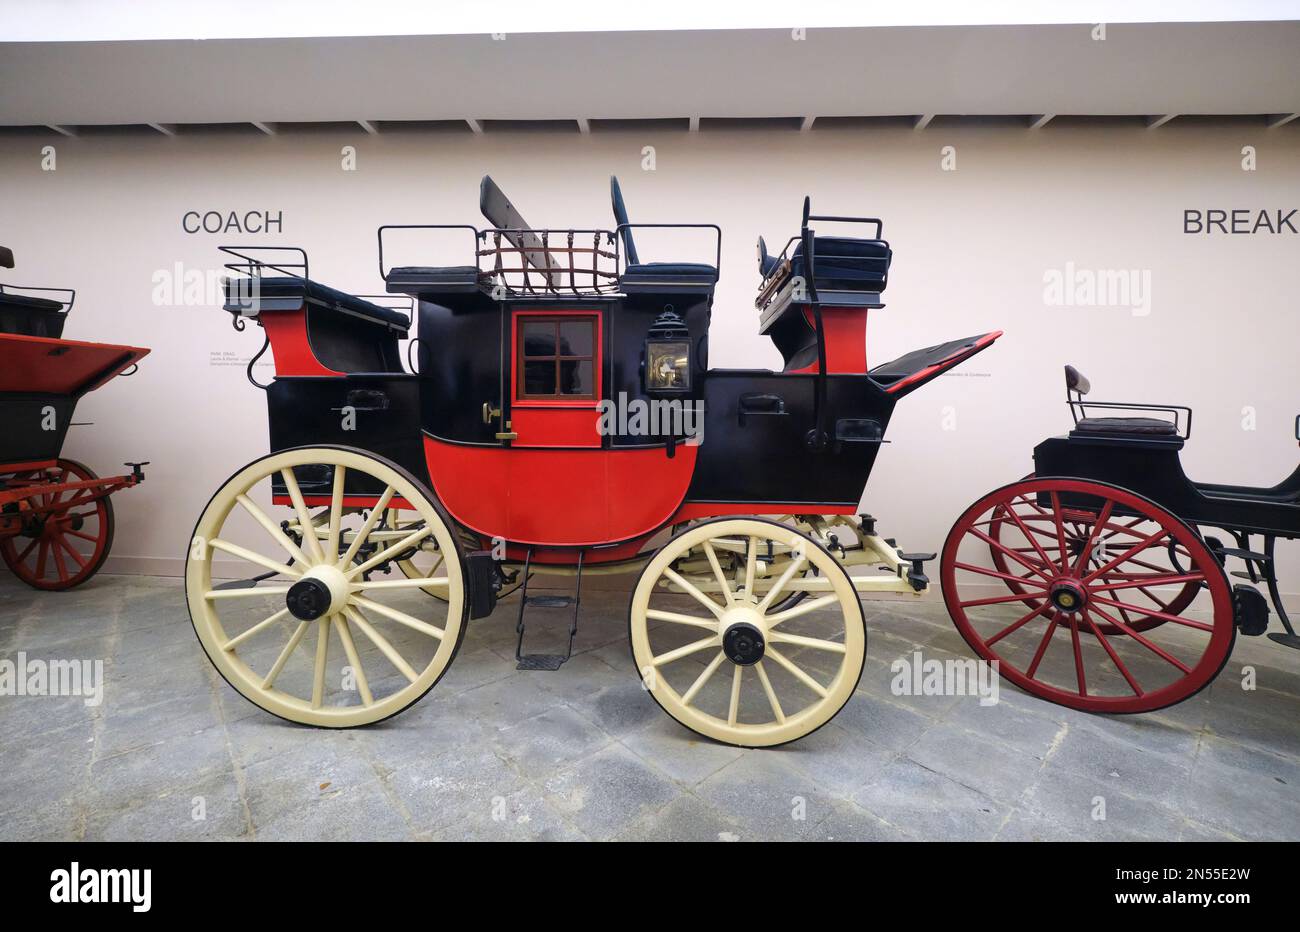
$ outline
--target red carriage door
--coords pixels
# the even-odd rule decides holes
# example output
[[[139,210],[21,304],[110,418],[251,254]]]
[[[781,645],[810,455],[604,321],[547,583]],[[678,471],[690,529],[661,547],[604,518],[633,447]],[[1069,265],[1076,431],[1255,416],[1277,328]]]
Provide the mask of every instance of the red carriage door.
[[[512,315],[511,429],[517,434],[513,447],[600,448],[599,403],[601,396],[601,318],[599,312],[563,310],[550,311],[516,310]]]

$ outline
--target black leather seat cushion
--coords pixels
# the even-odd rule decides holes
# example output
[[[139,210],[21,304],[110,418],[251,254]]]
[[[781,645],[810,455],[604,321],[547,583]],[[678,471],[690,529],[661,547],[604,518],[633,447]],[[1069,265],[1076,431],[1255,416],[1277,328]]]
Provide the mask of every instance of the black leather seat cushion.
[[[813,243],[816,276],[813,284],[819,289],[878,292],[885,290],[892,253],[890,246],[883,240],[858,239],[841,237],[814,237]],[[798,276],[806,274],[801,243],[796,246],[791,258],[792,274]]]
[[[396,267],[389,270],[388,281],[443,283],[448,282],[460,283],[466,281],[473,282],[477,280],[478,270],[477,266],[425,267]]]
[[[14,307],[33,310],[54,311],[61,311],[64,305],[60,301],[26,295],[0,292],[0,306]]]
[[[1176,427],[1174,423],[1162,419],[1142,417],[1085,417],[1078,421],[1075,430],[1082,433],[1129,434],[1148,436],[1176,436]]]
[[[625,266],[624,278],[649,279],[670,279],[676,281],[687,281],[703,283],[715,283],[719,277],[716,267],[702,263],[649,262]]]
[[[262,277],[260,281],[260,294],[265,297],[309,297],[320,303],[341,308],[405,329],[411,324],[406,316],[394,310],[380,306],[314,281],[297,277]],[[247,283],[231,279],[227,285],[227,295],[246,295]],[[240,285],[244,285],[243,289],[235,290]]]

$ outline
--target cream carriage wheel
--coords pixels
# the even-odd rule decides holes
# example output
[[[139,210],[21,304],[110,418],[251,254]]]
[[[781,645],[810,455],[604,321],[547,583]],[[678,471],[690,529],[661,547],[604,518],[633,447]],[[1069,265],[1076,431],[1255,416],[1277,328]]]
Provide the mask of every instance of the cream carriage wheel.
[[[195,526],[186,567],[186,596],[193,625],[209,658],[233,688],[263,709],[288,720],[322,727],[349,727],[373,723],[402,711],[435,685],[453,659],[466,627],[467,602],[461,550],[448,518],[415,478],[391,462],[348,447],[318,447],[287,450],[254,461],[229,479],[210,500]],[[396,557],[429,540],[445,556],[442,580],[377,577]],[[262,582],[213,585],[215,559],[219,575],[274,573]],[[382,521],[391,503],[399,504],[406,518],[400,534]],[[429,601],[420,591],[432,585],[444,586],[444,602]]]
[[[630,615],[631,651],[645,687],[668,714],[690,729],[715,740],[744,747],[769,747],[798,739],[829,721],[850,698],[861,676],[865,658],[866,632],[862,607],[849,575],[830,553],[792,527],[765,520],[745,518],[705,521],[672,538],[656,553],[642,573],[632,596]],[[790,608],[779,608],[785,597],[796,591],[809,591],[809,597]],[[816,578],[805,575],[810,567],[818,571]]]

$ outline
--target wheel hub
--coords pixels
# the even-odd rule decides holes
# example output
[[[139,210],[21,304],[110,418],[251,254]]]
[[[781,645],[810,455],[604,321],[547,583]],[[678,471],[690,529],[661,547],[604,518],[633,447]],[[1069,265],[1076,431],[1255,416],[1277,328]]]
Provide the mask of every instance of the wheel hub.
[[[286,607],[295,618],[304,621],[313,621],[323,616],[339,613],[347,602],[348,582],[342,572],[333,566],[322,565],[313,568],[291,586],[286,596]]]
[[[723,652],[732,662],[742,666],[752,666],[762,659],[766,646],[766,636],[761,627],[752,620],[740,619],[733,621],[725,627],[722,639]]]
[[[1087,595],[1085,587],[1076,580],[1059,580],[1049,589],[1049,596],[1054,606],[1062,612],[1072,613],[1081,611],[1087,605]]]

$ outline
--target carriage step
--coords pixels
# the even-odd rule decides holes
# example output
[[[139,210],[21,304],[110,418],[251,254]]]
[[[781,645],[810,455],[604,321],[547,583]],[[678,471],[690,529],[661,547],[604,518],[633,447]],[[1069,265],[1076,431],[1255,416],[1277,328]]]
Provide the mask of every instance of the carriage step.
[[[529,596],[525,597],[527,604],[543,608],[556,608],[567,607],[574,604],[574,598],[570,596]]]
[[[557,670],[569,659],[569,655],[553,654],[529,654],[520,656],[517,661],[517,670],[532,671],[542,671],[553,672]]]
[[[1268,635],[1269,639],[1284,646],[1300,650],[1300,635],[1280,632],[1275,632]]]
[[[1227,556],[1236,557],[1243,560],[1263,564],[1270,562],[1269,557],[1265,554],[1240,548],[1231,548],[1223,547],[1218,549],[1217,553]]]
[[[529,596],[528,591],[532,552],[529,547],[523,571],[523,582],[517,626],[516,669],[527,671],[543,671],[552,672],[558,670],[571,656],[578,623],[584,551],[579,550],[573,596]],[[530,606],[542,608],[572,608],[572,615],[569,627],[567,647],[564,654],[525,654],[522,649],[526,627],[525,614]]]

